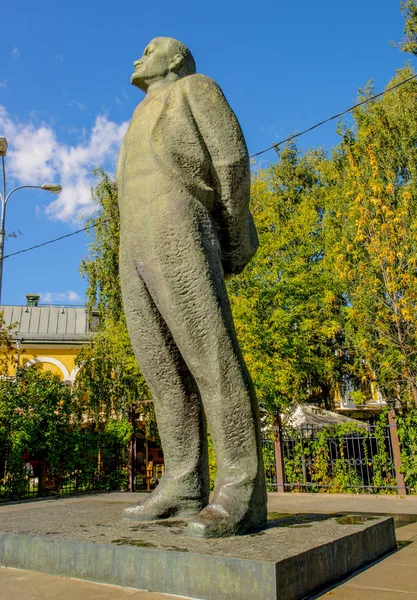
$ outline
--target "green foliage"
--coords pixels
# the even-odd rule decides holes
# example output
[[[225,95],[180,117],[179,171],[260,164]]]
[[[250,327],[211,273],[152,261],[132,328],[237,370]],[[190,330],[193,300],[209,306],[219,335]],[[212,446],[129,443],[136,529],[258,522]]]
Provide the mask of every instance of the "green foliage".
[[[127,482],[127,471],[124,464],[120,462],[120,450],[125,448],[133,430],[126,420],[110,420],[101,427],[92,422],[85,423],[81,416],[77,399],[69,386],[61,382],[59,377],[48,371],[42,371],[33,366],[18,371],[15,379],[5,379],[0,382],[0,489],[2,496],[13,499],[26,496],[28,489],[28,473],[25,463],[28,459],[47,464],[46,490],[40,490],[42,494],[47,493],[61,494],[69,487],[73,491],[84,491],[88,489],[116,489]]]
[[[18,495],[25,486],[26,473],[22,458],[24,453],[29,451],[42,459],[48,459],[52,469],[56,468],[65,452],[66,431],[69,427],[72,408],[72,401],[70,389],[61,383],[58,377],[48,372],[42,372],[35,368],[28,368],[18,372],[16,378],[2,381],[0,385],[0,454],[5,460],[9,475],[5,482],[5,489],[7,494]]]
[[[12,344],[13,331],[15,328],[15,324],[11,324],[8,326],[5,325],[4,315],[3,312],[0,312],[0,376],[7,376],[13,366],[13,363],[15,359],[15,355]]]
[[[363,459],[368,463],[365,469],[369,467],[372,473],[370,485],[376,493],[395,493],[396,479],[391,474],[393,466],[385,444],[386,414],[383,414],[377,424],[375,431],[371,432],[353,422],[326,426],[308,436],[307,431],[297,430],[286,431],[286,435],[291,439],[290,445],[291,451],[285,462],[286,479],[293,491],[304,491],[306,483],[309,483],[308,491],[335,493],[364,493],[368,491],[363,487],[364,483],[347,455],[347,450],[351,440],[357,436],[354,445],[356,453]],[[372,460],[368,455],[369,441],[372,437],[377,446],[378,451],[372,455]]]
[[[325,158],[321,151],[308,152],[303,156],[293,144],[283,150],[276,164],[254,175],[252,186],[252,208],[260,239],[260,248],[252,261],[241,275],[228,281],[228,288],[238,335],[248,367],[252,375],[262,407],[271,415],[279,408],[306,401],[331,405],[334,386],[338,376],[343,345],[339,314],[344,302],[325,267],[326,236],[323,227],[326,199],[321,179],[320,167]]]
[[[417,493],[417,407],[411,406],[397,419],[398,427],[398,431],[401,447],[401,459],[402,467],[401,471],[404,475],[404,479],[407,486],[412,493]]]
[[[254,176],[252,191],[252,207],[262,244],[254,259],[240,277],[228,282],[238,334],[263,407],[270,414],[299,402],[331,404],[338,385],[347,377],[358,381],[360,388],[350,394],[354,401],[361,405],[377,390],[408,408],[417,401],[417,81],[413,80],[392,92],[355,109],[352,127],[339,126],[341,141],[329,157],[319,151],[310,151],[302,156],[292,144],[282,152],[276,164]],[[312,477],[314,485],[333,491],[359,491],[361,482],[343,455],[345,441],[350,425],[324,429],[315,439],[294,436],[294,455],[286,460],[288,481],[295,485],[306,480],[306,456],[315,456]],[[372,458],[372,486],[381,491],[396,485],[391,474],[391,463],[385,447],[384,414],[374,433],[379,450]],[[407,411],[402,432],[404,469],[409,485],[416,489],[415,414]],[[415,72],[408,65],[399,71],[387,88],[410,78]],[[338,456],[329,467],[329,438],[337,445]],[[366,454],[370,435],[360,430],[364,437],[362,451]],[[361,100],[373,95],[369,85],[361,96]]]
[[[91,229],[93,239],[89,246],[89,256],[81,263],[81,274],[88,280],[87,299],[87,309],[92,316],[94,310],[100,318],[91,343],[82,348],[77,358],[77,363],[82,367],[76,381],[77,392],[85,401],[85,409],[97,419],[105,418],[112,414],[118,414],[131,404],[149,398],[150,394],[133,353],[128,333],[123,310],[119,277],[119,245],[120,231],[116,184],[103,170],[96,170],[97,184],[92,193],[98,210],[86,225],[97,225]],[[144,405],[145,420],[153,421],[152,409]]]
[[[274,477],[276,474],[275,447],[274,446],[274,435],[272,430],[268,429],[265,433],[265,437],[262,444],[262,452],[265,471],[266,476],[267,490],[271,492],[277,491],[276,487],[274,484]]]
[[[407,403],[410,399],[417,403],[417,276],[416,272],[417,258],[417,116],[416,103],[417,81],[412,80],[394,92],[354,110],[355,129],[341,129],[342,141],[335,150],[327,168],[327,216],[325,225],[328,238],[329,266],[347,301],[341,324],[344,330],[353,362],[352,370],[359,379],[374,380],[385,397]],[[411,76],[414,72],[407,66],[390,82],[389,87]],[[365,96],[372,92],[368,89]]]
[[[404,31],[405,37],[403,41],[395,45],[400,47],[401,51],[409,52],[417,56],[417,5],[415,0],[401,0],[401,11],[405,20]]]
[[[241,276],[227,281],[238,335],[263,408],[269,414],[300,402],[313,402],[331,407],[338,386],[346,376],[357,380],[361,388],[353,392],[354,402],[363,403],[377,389],[385,396],[406,404],[411,400],[417,403],[417,187],[417,81],[413,80],[396,90],[355,110],[353,127],[339,126],[341,141],[329,157],[319,150],[300,153],[293,144],[283,150],[276,164],[254,175],[252,189],[252,207],[260,238],[260,250]],[[388,87],[409,78],[415,72],[408,66],[399,71]],[[373,90],[368,86],[360,99],[370,96]]]
[[[367,397],[361,390],[354,390],[356,391],[351,391],[349,395],[350,395],[351,400],[357,405],[362,405],[366,403]]]

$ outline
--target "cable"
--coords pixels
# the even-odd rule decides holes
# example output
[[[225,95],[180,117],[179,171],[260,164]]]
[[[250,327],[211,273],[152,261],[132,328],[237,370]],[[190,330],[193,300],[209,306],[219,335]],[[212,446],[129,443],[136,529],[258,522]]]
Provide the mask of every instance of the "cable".
[[[3,259],[4,260],[10,257],[25,253],[30,251],[53,243],[70,237],[82,232],[90,229],[100,224],[108,222],[113,219],[108,219],[97,222],[85,227],[68,234],[59,237],[30,247],[4,256]]]
[[[254,158],[280,146],[301,136],[323,125],[344,115],[369,102],[386,94],[387,93],[396,89],[412,80],[417,78],[417,74],[412,76],[387,89],[364,100],[339,113],[328,118],[298,133],[294,134],[279,142],[273,144],[269,147],[249,156],[250,159]],[[100,224],[108,222],[114,219],[109,219],[100,221],[71,233],[59,237],[42,243],[4,256],[3,259],[4,260],[10,257],[25,253],[44,246],[54,243],[95,227]]]
[[[250,158],[254,158],[280,146],[309,132],[352,111],[357,108],[395,89],[416,78],[417,74],[412,76],[387,89],[356,104],[345,110],[314,125],[279,142],[274,144],[267,148],[251,155]]]

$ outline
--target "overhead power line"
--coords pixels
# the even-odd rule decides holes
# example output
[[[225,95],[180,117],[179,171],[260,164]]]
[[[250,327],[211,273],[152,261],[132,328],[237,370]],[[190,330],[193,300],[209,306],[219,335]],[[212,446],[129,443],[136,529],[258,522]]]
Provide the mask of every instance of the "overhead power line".
[[[86,231],[100,224],[105,223],[112,219],[108,219],[99,221],[70,233],[45,242],[41,243],[19,251],[14,252],[4,256],[3,260],[13,256],[28,252],[35,249],[54,243],[73,236],[84,231]]]
[[[254,158],[280,146],[301,136],[325,124],[342,116],[371,101],[384,95],[389,92],[394,90],[416,78],[417,73],[393,86],[358,103],[345,110],[326,119],[300,132],[294,134],[279,142],[273,144],[269,147],[251,155],[250,158]]]
[[[269,151],[277,148],[327,123],[339,118],[344,115],[388,93],[417,78],[417,74],[409,77],[377,94],[369,97],[345,110],[317,123],[310,127],[304,130],[294,134],[260,151],[250,155],[251,159],[261,155]],[[21,250],[9,254],[4,256],[3,259],[4,260],[10,257],[25,253],[39,248],[62,240],[68,238],[95,227],[100,224],[111,221],[113,219],[108,219],[106,220],[101,220],[73,232]]]

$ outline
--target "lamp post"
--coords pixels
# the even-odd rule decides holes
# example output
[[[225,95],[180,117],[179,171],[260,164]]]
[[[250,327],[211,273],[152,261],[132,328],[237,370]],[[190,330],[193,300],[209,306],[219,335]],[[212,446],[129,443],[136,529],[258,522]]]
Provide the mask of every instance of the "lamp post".
[[[42,189],[50,192],[56,194],[60,193],[62,191],[62,187],[58,184],[54,183],[47,183],[40,185],[26,185],[18,186],[11,190],[10,192],[6,193],[6,181],[5,158],[7,152],[8,144],[5,137],[0,137],[0,154],[2,162],[3,182],[3,193],[0,193],[1,210],[0,225],[0,305],[1,303],[3,268],[4,247],[5,237],[5,227],[6,209],[7,203],[11,195],[18,190],[26,188]]]

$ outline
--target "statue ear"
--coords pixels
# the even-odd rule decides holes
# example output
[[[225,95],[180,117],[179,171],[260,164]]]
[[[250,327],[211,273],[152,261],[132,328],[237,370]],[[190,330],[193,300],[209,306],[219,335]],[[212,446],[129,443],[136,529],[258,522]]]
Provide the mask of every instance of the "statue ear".
[[[180,70],[183,64],[184,60],[183,56],[179,54],[176,54],[173,58],[170,65],[170,70],[176,72],[177,74]]]

